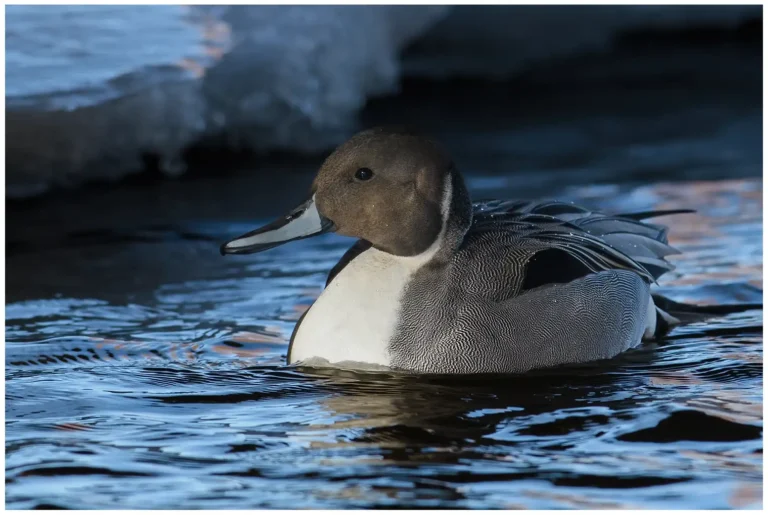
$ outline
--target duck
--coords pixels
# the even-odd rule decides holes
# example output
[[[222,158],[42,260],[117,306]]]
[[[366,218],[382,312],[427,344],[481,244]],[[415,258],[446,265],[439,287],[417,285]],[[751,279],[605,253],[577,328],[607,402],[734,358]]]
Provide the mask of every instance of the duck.
[[[357,133],[329,154],[317,172],[307,199],[283,217],[220,245],[222,255],[261,252],[289,242],[332,232],[357,239],[330,271],[322,293],[298,321],[291,336],[287,356],[288,365],[400,371],[421,374],[506,374],[610,359],[641,344],[659,338],[681,322],[674,309],[683,306],[650,290],[661,276],[675,267],[665,257],[679,252],[668,244],[668,227],[645,221],[654,217],[693,212],[687,209],[609,215],[571,202],[552,200],[471,200],[465,181],[447,151],[436,141],[410,129],[379,127]]]

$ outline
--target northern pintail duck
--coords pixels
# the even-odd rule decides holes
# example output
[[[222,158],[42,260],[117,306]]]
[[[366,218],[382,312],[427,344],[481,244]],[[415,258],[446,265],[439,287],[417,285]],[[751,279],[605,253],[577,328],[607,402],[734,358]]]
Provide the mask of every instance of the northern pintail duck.
[[[677,252],[667,243],[667,227],[642,222],[651,217],[688,211],[661,211],[615,215],[599,213],[574,204],[555,201],[481,201],[473,204],[461,175],[450,158],[434,141],[406,131],[378,128],[357,134],[329,155],[315,178],[309,199],[282,218],[223,244],[222,254],[256,253],[291,241],[332,231],[359,239],[330,271],[324,291],[295,326],[287,357],[289,364],[314,364],[347,367],[384,367],[422,373],[509,373],[609,358],[659,335],[679,321],[660,307],[668,300],[651,293],[650,285],[673,267],[664,257]]]

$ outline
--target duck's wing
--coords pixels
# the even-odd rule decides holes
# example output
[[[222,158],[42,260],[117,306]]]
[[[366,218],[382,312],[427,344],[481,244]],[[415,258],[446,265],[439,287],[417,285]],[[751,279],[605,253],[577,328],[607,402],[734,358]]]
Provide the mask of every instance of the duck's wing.
[[[543,201],[487,200],[473,203],[473,230],[479,233],[490,230],[508,231],[524,242],[537,242],[541,248],[556,249],[575,259],[590,271],[595,272],[614,269],[625,269],[635,271],[651,283],[675,267],[664,258],[679,252],[668,244],[666,226],[641,221],[656,216],[693,212],[689,210],[657,211],[623,214],[605,214],[571,203],[549,200]]]

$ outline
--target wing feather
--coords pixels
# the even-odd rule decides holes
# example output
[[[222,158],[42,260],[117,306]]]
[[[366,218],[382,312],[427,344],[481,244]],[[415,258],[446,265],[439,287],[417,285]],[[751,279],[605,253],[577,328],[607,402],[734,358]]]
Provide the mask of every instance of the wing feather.
[[[642,222],[646,218],[693,212],[689,210],[648,211],[626,214],[605,214],[574,204],[554,200],[534,201],[510,200],[484,200],[473,204],[474,213],[472,230],[477,232],[492,231],[503,231],[514,236],[520,245],[530,244],[537,249],[554,248],[565,252],[593,272],[614,269],[623,269],[635,271],[650,282],[654,282],[665,273],[674,269],[673,265],[665,260],[666,256],[680,253],[677,249],[670,246],[667,239],[668,228],[663,225]]]

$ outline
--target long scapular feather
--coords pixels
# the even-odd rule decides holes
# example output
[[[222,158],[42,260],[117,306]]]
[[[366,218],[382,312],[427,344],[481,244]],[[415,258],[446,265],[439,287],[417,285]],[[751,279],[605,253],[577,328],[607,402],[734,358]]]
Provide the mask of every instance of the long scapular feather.
[[[629,218],[635,220],[641,220],[658,217],[676,214],[683,214],[694,213],[697,211],[690,209],[680,209],[676,210],[666,210],[648,211],[615,215],[619,217]]]

